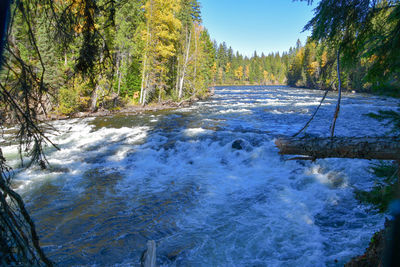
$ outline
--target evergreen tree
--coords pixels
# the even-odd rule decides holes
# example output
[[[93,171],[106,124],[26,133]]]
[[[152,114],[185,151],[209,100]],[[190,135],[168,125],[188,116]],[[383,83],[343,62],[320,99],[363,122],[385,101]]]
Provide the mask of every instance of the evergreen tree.
[[[399,40],[400,18],[400,2],[382,0],[378,1],[370,0],[337,1],[329,0],[321,0],[315,10],[315,15],[305,27],[307,29],[312,30],[312,38],[336,47],[337,53],[342,55],[342,58],[347,74],[349,69],[356,72],[346,77],[348,85],[360,85],[364,83],[360,81],[365,76],[364,85],[368,82],[372,84],[372,88],[380,88],[384,91],[390,83],[391,88],[399,88],[398,79],[400,56],[400,44]],[[350,79],[356,79],[351,82]],[[367,65],[364,61],[368,61]]]

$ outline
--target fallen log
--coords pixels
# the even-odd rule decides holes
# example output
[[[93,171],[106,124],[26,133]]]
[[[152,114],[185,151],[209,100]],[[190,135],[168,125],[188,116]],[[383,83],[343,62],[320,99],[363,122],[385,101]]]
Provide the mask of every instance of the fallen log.
[[[280,137],[275,140],[276,147],[278,147],[281,155],[302,155],[308,157],[304,159],[333,158],[351,158],[366,159],[393,160],[400,161],[400,138],[388,137],[349,137],[303,138]]]

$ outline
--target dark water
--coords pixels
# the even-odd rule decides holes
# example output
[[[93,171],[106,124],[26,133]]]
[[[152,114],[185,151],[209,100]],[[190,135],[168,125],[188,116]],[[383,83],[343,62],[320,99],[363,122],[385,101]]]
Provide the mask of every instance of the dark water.
[[[352,257],[363,252],[374,232],[383,226],[384,216],[357,202],[354,198],[354,189],[366,189],[373,185],[374,179],[368,171],[370,161],[343,159],[319,160],[315,162],[286,161],[277,152],[272,140],[279,134],[291,135],[303,126],[319,103],[323,92],[274,86],[260,87],[217,87],[215,96],[190,108],[173,111],[90,119],[79,119],[53,123],[62,134],[53,133],[51,138],[61,146],[61,152],[48,147],[51,169],[43,172],[33,168],[18,173],[15,184],[27,203],[39,231],[42,245],[50,258],[62,266],[137,266],[147,240],[155,240],[157,244],[157,264],[161,266],[341,266]],[[395,108],[399,100],[359,95],[345,95],[337,126],[337,135],[346,136],[382,135],[388,129],[363,114],[380,109]],[[336,95],[330,95],[307,131],[311,135],[329,135],[329,128],[335,107]],[[7,158],[17,164],[17,147],[11,144],[5,151]],[[232,143],[238,139],[243,140],[244,150],[232,150]]]

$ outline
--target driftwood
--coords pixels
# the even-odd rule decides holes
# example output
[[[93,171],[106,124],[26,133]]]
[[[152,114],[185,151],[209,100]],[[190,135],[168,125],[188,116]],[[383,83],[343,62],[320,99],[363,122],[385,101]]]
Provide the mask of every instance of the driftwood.
[[[320,102],[319,106],[318,106],[309,120],[302,129],[297,132],[297,133],[292,136],[292,137],[296,137],[297,136],[301,133],[307,128],[318,112],[329,91],[329,86],[328,89],[326,89],[324,94]]]
[[[334,137],[334,133],[335,129],[336,121],[338,117],[340,109],[341,99],[341,93],[342,89],[341,84],[340,65],[340,44],[337,51],[337,66],[338,84],[338,98],[336,107],[333,120],[331,127],[331,137]]]
[[[275,145],[280,149],[280,154],[287,155],[297,155],[308,156],[305,159],[332,158],[353,158],[366,159],[393,160],[400,161],[400,138],[382,137],[352,137],[302,138],[279,137],[275,141]]]

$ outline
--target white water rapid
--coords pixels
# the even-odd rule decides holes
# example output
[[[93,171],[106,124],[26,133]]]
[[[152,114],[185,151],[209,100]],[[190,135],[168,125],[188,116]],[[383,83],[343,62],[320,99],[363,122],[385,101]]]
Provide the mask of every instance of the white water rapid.
[[[369,171],[371,161],[344,159],[318,160],[314,163],[301,161],[286,161],[287,157],[280,156],[273,142],[276,135],[292,135],[305,124],[319,103],[323,92],[275,86],[259,87],[218,87],[213,97],[190,108],[128,116],[118,115],[111,117],[57,121],[52,124],[58,131],[50,132],[50,138],[61,147],[60,152],[50,147],[46,149],[51,168],[43,171],[35,167],[24,170],[18,168],[18,146],[10,142],[12,129],[7,130],[3,142],[3,150],[8,161],[15,169],[14,187],[23,197],[35,221],[43,247],[48,256],[60,266],[138,266],[147,240],[155,240],[157,244],[157,265],[162,266],[341,266],[356,255],[362,254],[374,232],[383,227],[384,216],[355,200],[354,189],[367,189],[374,185],[374,178]],[[367,136],[381,135],[390,129],[363,114],[381,109],[394,108],[400,103],[396,99],[350,94],[344,96],[336,133],[342,136]],[[307,131],[308,134],[327,136],[335,107],[336,94],[330,94]],[[232,143],[239,139],[243,140],[243,150],[232,149]]]

